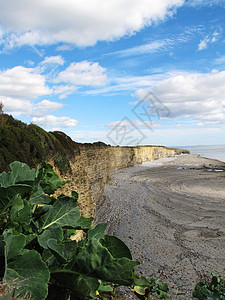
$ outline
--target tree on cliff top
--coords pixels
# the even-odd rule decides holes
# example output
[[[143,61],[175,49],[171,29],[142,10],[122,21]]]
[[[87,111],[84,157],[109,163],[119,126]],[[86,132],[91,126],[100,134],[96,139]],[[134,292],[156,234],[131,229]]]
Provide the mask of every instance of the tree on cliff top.
[[[0,105],[0,114],[3,114],[3,109],[4,105],[1,100]]]
[[[4,113],[3,109],[4,105],[2,101],[0,103],[0,125],[1,127],[4,123],[3,115]]]

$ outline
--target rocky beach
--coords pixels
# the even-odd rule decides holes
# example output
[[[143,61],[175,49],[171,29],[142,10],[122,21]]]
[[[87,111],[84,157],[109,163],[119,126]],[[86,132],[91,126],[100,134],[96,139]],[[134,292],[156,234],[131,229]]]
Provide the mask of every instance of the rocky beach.
[[[209,275],[214,271],[218,275],[225,276],[225,260],[224,256],[225,248],[225,163],[215,160],[204,158],[194,155],[183,154],[172,158],[164,158],[136,166],[123,169],[116,173],[105,187],[103,196],[96,209],[96,223],[103,222],[108,222],[107,232],[118,237],[124,241],[131,250],[134,260],[140,260],[141,264],[137,269],[143,276],[156,277],[168,284],[173,299],[192,299],[192,291],[197,283],[205,275]]]

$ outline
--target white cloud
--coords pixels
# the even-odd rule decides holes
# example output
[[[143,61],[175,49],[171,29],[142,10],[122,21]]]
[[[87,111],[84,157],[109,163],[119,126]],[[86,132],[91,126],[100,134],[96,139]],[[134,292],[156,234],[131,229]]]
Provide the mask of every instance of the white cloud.
[[[32,106],[31,102],[27,99],[19,99],[15,97],[12,97],[0,96],[0,99],[4,105],[4,109],[3,107],[4,112],[12,114],[10,113],[12,113],[15,115],[27,114],[27,115],[31,114],[32,110]]]
[[[199,126],[212,125],[225,125],[225,109],[221,109],[221,110],[216,111],[215,110],[213,114],[202,114],[200,118],[202,122],[198,124],[202,124]]]
[[[38,113],[42,113],[42,114],[50,111],[54,111],[59,109],[63,107],[63,104],[58,102],[54,102],[47,100],[42,100],[42,101],[36,104],[35,110],[38,111],[40,112]]]
[[[196,27],[188,26],[190,27],[186,27],[182,33],[174,35],[175,34],[171,33],[169,38],[166,38],[162,40],[156,40],[134,47],[121,50],[106,54],[107,55],[115,55],[124,56],[141,55],[147,53],[153,53],[161,51],[170,51],[171,48],[180,44],[190,41],[196,33],[198,33],[202,31],[202,27],[200,26],[194,26]],[[173,54],[171,51],[169,54],[171,57]]]
[[[73,50],[74,47],[70,44],[62,44],[64,45],[60,45],[56,47],[56,51],[69,51]]]
[[[106,94],[110,95],[120,93],[121,95],[121,92],[125,91],[130,93],[130,91],[135,91],[140,88],[145,87],[153,86],[157,81],[162,80],[169,77],[167,73],[159,73],[161,74],[157,74],[142,76],[129,76],[117,77],[111,78],[110,85],[107,86],[102,88],[86,91],[85,94],[89,94],[93,95],[100,94]]]
[[[57,55],[59,56],[55,56],[45,57],[44,61],[41,62],[41,64],[51,64],[62,65],[64,64],[64,60],[61,55]]]
[[[58,127],[62,128],[69,127],[73,127],[77,125],[78,123],[78,121],[74,119],[72,119],[68,117],[57,117],[53,115],[45,115],[47,116],[40,117],[36,117],[32,118],[31,122],[36,124],[40,126],[47,127]]]
[[[57,55],[59,56],[55,56],[45,57],[45,59],[41,62],[40,62],[37,68],[35,69],[37,69],[39,73],[45,74],[45,76],[46,80],[51,82],[58,72],[58,68],[64,64],[64,60],[61,55]]]
[[[32,68],[27,68],[20,66],[0,72],[0,96],[11,97],[24,98],[28,99],[29,98],[38,98],[36,97],[47,95],[51,93],[51,91],[45,83],[45,78],[43,75],[36,73],[36,70]]]
[[[61,85],[57,86],[54,86],[54,94],[59,95],[59,98],[62,99],[75,92],[78,88],[76,86],[72,85]]]
[[[97,63],[92,63],[87,61],[84,61],[76,63],[71,63],[69,67],[63,71],[59,73],[57,77],[54,81],[54,82],[58,83],[63,82],[67,83],[71,83],[75,85],[90,86],[101,86],[105,85],[108,81],[107,79],[107,75],[105,73],[106,69],[102,67]]]
[[[207,37],[203,40],[201,40],[198,46],[198,50],[200,51],[206,49],[207,49],[209,41],[208,37]]]
[[[5,70],[0,72],[0,99],[4,105],[4,111],[7,113],[12,113],[16,115],[40,115],[48,113],[54,111],[63,107],[63,104],[57,102],[53,102],[46,99],[35,103],[33,102],[38,100],[38,98],[52,94],[52,90],[46,85],[46,80],[45,76],[38,73],[38,69],[32,68],[27,68],[20,66],[18,66],[11,69]]]
[[[32,68],[27,68],[20,66],[18,66],[11,69],[5,70],[0,72],[0,98],[4,105],[4,111],[7,113],[21,114],[25,114],[29,115],[32,114],[33,109],[31,101],[36,99],[39,97],[48,95],[52,92],[46,84],[45,79],[43,75],[37,73],[36,69]]]
[[[182,6],[185,0],[116,0],[112,1],[98,0],[76,0],[55,1],[49,0],[25,0],[21,1],[15,0],[0,0],[0,21],[7,34],[8,46],[12,47],[27,44],[31,45],[50,44],[61,42],[75,44],[81,46],[93,45],[99,40],[111,40],[119,38],[127,34],[132,34],[145,26],[163,19],[168,15],[172,15],[177,7]]]
[[[207,5],[211,6],[220,4],[224,4],[224,0],[188,0],[190,1],[186,1],[185,4],[189,6],[209,6]]]
[[[198,46],[198,50],[200,51],[208,48],[208,45],[217,41],[218,41],[218,40],[220,36],[220,35],[217,31],[213,31],[215,32],[211,35],[207,35],[203,40],[201,40]]]
[[[139,55],[146,53],[151,53],[159,51],[167,45],[169,41],[166,40],[162,41],[158,40],[160,41],[156,41],[142,45],[130,48],[123,50],[117,51],[112,54],[114,54],[122,56]]]
[[[43,115],[52,111],[58,110],[59,109],[63,107],[63,104],[62,104],[58,102],[52,102],[48,100],[43,100],[35,104],[33,103],[28,99],[23,98],[19,99],[15,97],[4,97],[4,96],[0,98],[4,105],[4,111],[7,113],[12,113],[15,115],[19,115],[38,116]]]
[[[2,40],[4,32],[3,31],[0,25],[0,44],[3,43],[3,40]]]
[[[225,64],[225,55],[222,56],[214,60],[214,63],[217,65]]]
[[[225,111],[223,107],[225,103],[225,71],[217,72],[207,73],[185,73],[165,79],[156,83],[152,86],[151,90],[163,103],[170,111],[170,118],[192,117],[195,116],[195,120],[205,120],[210,118],[210,121],[218,121],[218,116],[220,116],[220,121],[224,122]],[[143,99],[144,97],[150,89],[138,89],[136,95],[139,99]]]

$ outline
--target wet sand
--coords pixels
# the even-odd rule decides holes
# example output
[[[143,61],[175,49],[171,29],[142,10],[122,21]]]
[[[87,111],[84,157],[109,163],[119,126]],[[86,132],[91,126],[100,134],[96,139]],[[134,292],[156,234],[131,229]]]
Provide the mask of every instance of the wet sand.
[[[192,290],[204,274],[210,275],[213,270],[219,275],[225,276],[225,170],[225,163],[200,157],[196,155],[181,155],[174,158],[166,158],[121,170],[115,174],[109,184],[105,186],[104,195],[96,210],[96,222],[108,222],[108,234],[117,236],[125,242],[131,250],[134,259],[140,260],[141,264],[136,270],[146,276],[159,278],[168,284],[173,299],[192,299]]]

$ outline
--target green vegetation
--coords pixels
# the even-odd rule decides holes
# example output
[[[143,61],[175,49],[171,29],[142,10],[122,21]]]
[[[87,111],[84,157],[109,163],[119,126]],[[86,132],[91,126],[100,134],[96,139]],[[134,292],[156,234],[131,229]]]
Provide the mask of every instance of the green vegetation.
[[[100,299],[112,295],[114,286],[121,285],[131,286],[136,294],[142,299],[152,299],[153,294],[158,299],[171,299],[167,294],[168,289],[166,285],[138,276],[134,269],[140,262],[132,260],[130,251],[124,243],[116,237],[105,235],[106,224],[101,224],[91,227],[92,218],[85,218],[81,216],[77,205],[78,193],[72,192],[70,197],[61,194],[57,199],[50,195],[67,182],[61,182],[57,174],[55,174],[51,165],[45,163],[36,169],[31,169],[24,163],[16,161],[10,164],[10,173],[3,172],[0,177],[0,280],[8,284],[8,288],[17,296],[38,300],[45,299],[92,299]],[[86,237],[79,241],[71,240],[71,236],[75,236],[78,230],[83,230]]]
[[[214,300],[225,299],[225,280],[218,276],[217,277],[215,273],[212,273],[210,282],[204,281],[201,282],[196,285],[194,290],[193,292],[193,296],[198,299],[201,300]]]
[[[5,171],[9,171],[9,164],[14,161],[20,161],[25,163],[32,167],[36,167],[38,163],[49,160],[53,158],[55,165],[63,172],[69,171],[70,167],[69,160],[73,160],[75,155],[79,150],[78,145],[62,132],[47,132],[36,125],[32,124],[28,125],[20,121],[14,119],[13,117],[6,114],[0,113],[0,172]]]
[[[111,299],[118,285],[130,286],[139,299],[147,300],[152,299],[171,299],[167,285],[155,279],[147,279],[139,276],[135,271],[138,261],[133,261],[130,251],[122,241],[115,237],[103,234],[107,224],[99,224],[94,227],[91,226],[92,218],[85,218],[81,216],[77,205],[78,194],[73,191],[70,197],[62,195],[57,198],[53,197],[54,192],[64,184],[54,172],[52,166],[43,162],[53,158],[54,164],[63,172],[67,172],[70,168],[69,160],[73,160],[75,155],[82,149],[96,149],[108,146],[100,142],[92,144],[77,144],[62,132],[52,132],[48,133],[34,124],[27,125],[3,113],[3,106],[0,102],[0,172],[7,169],[10,173],[0,173],[0,298],[5,300],[20,297],[38,300],[45,299]],[[193,293],[193,297],[200,300],[213,300],[225,299],[225,281],[213,273],[210,281],[205,280],[197,284]],[[82,229],[84,238],[80,241],[71,239]],[[31,170],[27,165],[38,168]]]
[[[38,164],[46,161],[53,160],[55,166],[63,173],[70,171],[70,161],[74,161],[75,156],[80,153],[80,149],[85,150],[107,147],[107,145],[101,142],[97,142],[92,144],[86,143],[83,144],[74,142],[71,138],[64,133],[59,131],[47,132],[35,124],[28,125],[20,121],[16,120],[11,116],[3,113],[3,106],[0,101],[0,172],[9,171],[9,164],[15,161],[20,161],[25,163],[32,167],[37,167]]]

